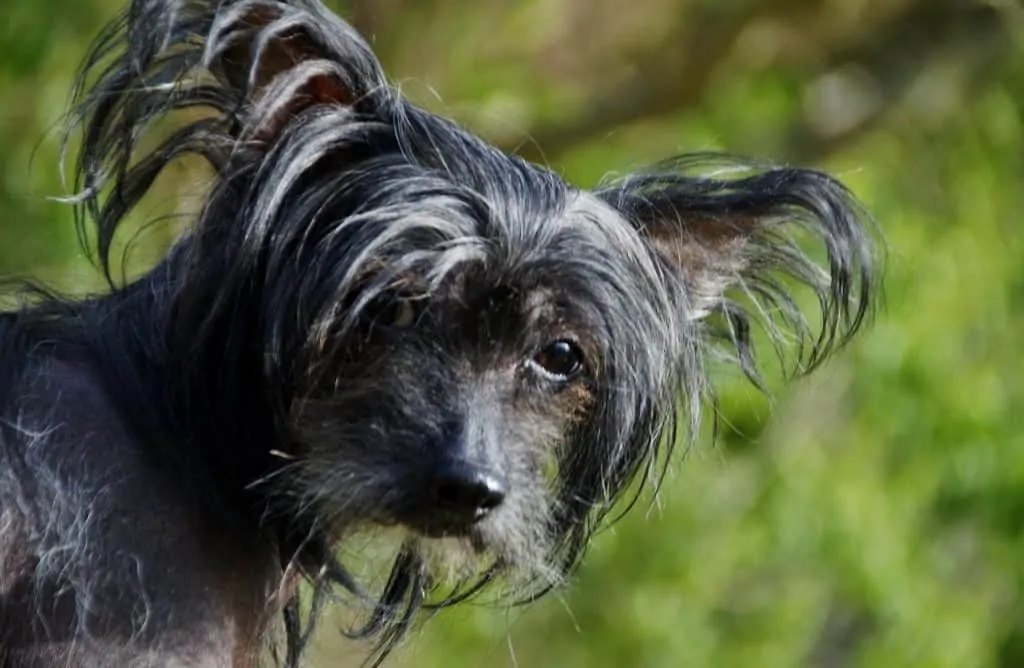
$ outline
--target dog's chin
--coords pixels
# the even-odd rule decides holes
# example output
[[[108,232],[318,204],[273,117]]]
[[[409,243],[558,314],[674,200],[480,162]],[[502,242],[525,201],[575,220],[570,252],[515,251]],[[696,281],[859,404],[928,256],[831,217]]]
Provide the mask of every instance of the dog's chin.
[[[411,554],[433,592],[431,598],[443,600],[450,595],[475,589],[476,584],[487,581],[487,593],[481,592],[485,599],[496,602],[528,598],[540,588],[563,585],[563,577],[552,564],[547,542],[538,539],[524,540],[523,532],[509,531],[508,524],[488,518],[483,521],[462,528],[433,526],[384,520],[349,528],[339,542],[339,555],[346,569],[370,591],[381,591],[393,573],[393,567]]]
[[[446,571],[454,571],[464,575],[474,571],[479,571],[503,559],[503,555],[506,551],[503,545],[493,540],[494,532],[488,530],[485,521],[469,524],[454,524],[418,523],[405,526],[410,542],[424,558],[425,563],[429,566],[437,566]]]
[[[481,557],[494,550],[481,531],[475,528],[469,528],[453,530],[449,528],[429,528],[425,529],[409,529],[410,535],[420,543],[431,545],[435,544],[446,545],[459,545],[460,549],[472,551],[476,555]]]
[[[473,581],[487,573],[499,575],[506,595],[525,590],[528,585],[539,583],[556,585],[561,583],[562,578],[551,565],[548,545],[540,540],[526,542],[509,540],[510,536],[502,531],[500,524],[484,521],[456,531],[436,531],[419,528],[408,530],[410,539],[434,581],[452,583]]]
[[[477,523],[471,524],[461,524],[417,523],[415,524],[405,524],[406,529],[411,535],[423,540],[456,540],[466,541],[479,552],[483,552],[488,547],[482,525]]]
[[[501,596],[520,594],[537,585],[561,585],[563,580],[553,556],[554,539],[546,522],[515,512],[517,506],[510,506],[472,522],[441,522],[436,516],[393,512],[382,513],[372,521],[343,527],[335,534],[343,561],[348,565],[362,564],[357,570],[371,581],[382,583],[399,554],[412,552],[432,583],[440,587],[474,582],[485,576],[500,581]]]

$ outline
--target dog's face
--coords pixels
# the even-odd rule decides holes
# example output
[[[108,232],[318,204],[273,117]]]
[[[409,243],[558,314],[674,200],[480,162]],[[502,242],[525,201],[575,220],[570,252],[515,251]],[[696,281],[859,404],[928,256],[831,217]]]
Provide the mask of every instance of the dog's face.
[[[183,3],[136,2],[121,60],[106,68],[112,45],[102,41],[90,62],[101,80],[83,100],[82,200],[97,219],[102,260],[118,225],[166,163],[190,152],[208,160],[216,175],[195,227],[165,263],[173,290],[166,337],[184,408],[210,440],[228,442],[216,475],[250,486],[286,556],[322,584],[357,588],[335,561],[330,546],[361,527],[399,526],[409,535],[365,633],[404,628],[423,595],[446,567],[460,578],[518,572],[544,589],[577,564],[594,529],[636,478],[652,474],[660,449],[676,441],[677,413],[692,432],[709,389],[704,360],[723,357],[760,382],[751,326],[759,323],[773,343],[796,343],[796,372],[812,369],[859,328],[872,298],[871,242],[858,206],[842,185],[819,172],[759,165],[720,156],[688,156],[587,192],[569,185],[551,171],[505,155],[465,130],[410,103],[389,85],[367,44],[316,0],[227,0]],[[189,110],[185,125],[146,159],[134,160],[141,130],[177,110]],[[797,283],[809,288],[821,307],[820,327],[811,327],[788,290]],[[823,244],[827,261],[822,269],[795,242],[799,234]],[[105,178],[116,179],[116,197],[100,202]],[[264,411],[237,429],[234,421],[254,406]]]
[[[316,3],[283,4],[248,0],[216,17],[197,41],[205,47],[179,56],[184,70],[202,68],[216,83],[217,96],[196,82],[195,98],[222,110],[223,126],[196,124],[180,145],[208,157],[221,175],[192,236],[195,274],[180,291],[175,323],[192,342],[198,332],[227,330],[252,347],[263,369],[247,371],[279,414],[276,456],[261,485],[304,530],[337,540],[365,526],[400,526],[409,530],[411,550],[430,551],[440,542],[466,567],[455,573],[515,571],[548,585],[577,562],[593,529],[639,472],[649,473],[661,442],[673,442],[680,401],[694,422],[707,389],[703,361],[718,338],[731,346],[745,371],[755,376],[748,312],[727,298],[727,290],[739,286],[760,305],[771,334],[775,322],[803,337],[810,332],[778,276],[786,274],[814,288],[824,305],[822,331],[807,357],[813,367],[846,327],[854,329],[868,306],[865,290],[869,247],[843,186],[817,172],[768,168],[706,178],[688,175],[687,168],[707,166],[698,155],[590,192],[572,187],[551,171],[505,155],[458,126],[413,105],[390,87],[365,42]],[[809,231],[828,247],[831,276],[812,264],[786,236],[786,228]],[[170,103],[187,106],[190,88],[178,87]],[[718,168],[736,170],[738,163],[721,159]]]
[[[437,538],[447,549],[430,551],[464,567],[499,565],[528,577],[555,578],[560,568],[555,554],[589,510],[611,498],[609,470],[636,468],[653,445],[647,432],[642,443],[630,443],[630,435],[653,418],[652,408],[697,330],[688,331],[685,292],[653,248],[621,214],[593,194],[571,189],[545,172],[498,157],[519,186],[516,191],[478,174],[461,182],[439,176],[435,189],[447,199],[476,198],[484,205],[470,210],[419,201],[408,191],[385,210],[402,212],[387,224],[376,220],[372,208],[365,215],[369,225],[400,227],[405,231],[382,244],[367,263],[373,267],[353,281],[346,297],[326,301],[307,334],[302,388],[291,405],[296,457],[281,480],[285,490],[340,532],[371,524],[404,526],[429,551]],[[381,182],[385,192],[403,192],[403,184]],[[462,166],[468,176],[477,165],[467,162]]]

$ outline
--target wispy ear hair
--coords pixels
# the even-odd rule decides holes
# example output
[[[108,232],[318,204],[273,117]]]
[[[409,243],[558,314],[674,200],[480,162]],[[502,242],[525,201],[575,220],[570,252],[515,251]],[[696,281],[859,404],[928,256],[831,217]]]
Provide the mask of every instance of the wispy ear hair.
[[[367,115],[390,104],[391,96],[382,69],[365,40],[316,0],[178,0],[136,0],[98,39],[80,71],[74,97],[76,105],[69,132],[80,129],[83,134],[74,185],[81,206],[77,220],[81,238],[85,238],[85,221],[91,217],[97,225],[97,251],[109,279],[109,254],[115,230],[127,212],[144,196],[164,167],[178,157],[191,153],[202,157],[221,173],[228,169],[231,156],[243,151],[269,151],[276,139],[303,120],[303,114],[324,107],[349,109],[353,115]],[[158,147],[142,157],[135,155],[146,130],[175,111],[193,111]],[[101,199],[101,192],[108,183],[113,185],[110,195]]]
[[[759,324],[768,335],[788,374],[811,372],[853,336],[873,310],[877,281],[874,223],[850,192],[837,180],[821,172],[807,169],[768,166],[722,155],[694,154],[671,160],[646,173],[634,175],[599,190],[598,194],[625,215],[641,232],[687,291],[691,318],[705,319],[710,339],[725,342],[746,375],[763,390],[763,376],[753,349],[752,324]],[[815,328],[803,314],[790,287],[794,282],[809,287],[817,299],[820,312],[819,325]],[[819,265],[802,245],[811,240],[824,247],[825,261]]]

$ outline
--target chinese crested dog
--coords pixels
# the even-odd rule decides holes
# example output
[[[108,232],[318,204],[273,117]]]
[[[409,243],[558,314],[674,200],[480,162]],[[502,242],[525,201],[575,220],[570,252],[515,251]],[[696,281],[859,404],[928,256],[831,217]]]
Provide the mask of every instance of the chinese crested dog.
[[[343,596],[358,614],[348,633],[372,642],[371,660],[380,660],[422,612],[450,606],[490,588],[510,603],[532,600],[564,581],[617,501],[660,477],[668,449],[692,433],[711,393],[709,360],[729,359],[760,385],[754,331],[765,331],[797,372],[810,371],[857,332],[871,310],[875,281],[872,223],[845,187],[820,172],[705,154],[679,157],[590,191],[572,186],[553,172],[499,151],[468,131],[406,100],[388,81],[366,41],[316,0],[135,0],[97,41],[82,71],[70,130],[82,138],[75,171],[78,220],[111,284],[104,294],[75,299],[39,292],[21,308],[0,315],[0,659],[4,666],[252,666],[268,655],[296,666],[327,600]],[[110,275],[115,235],[166,166],[191,155],[211,168],[200,208],[186,231],[150,272],[122,284]],[[382,565],[390,575],[380,587],[370,586],[338,555],[354,535],[383,528],[402,537]],[[806,318],[789,289],[803,285],[816,297],[821,314]]]

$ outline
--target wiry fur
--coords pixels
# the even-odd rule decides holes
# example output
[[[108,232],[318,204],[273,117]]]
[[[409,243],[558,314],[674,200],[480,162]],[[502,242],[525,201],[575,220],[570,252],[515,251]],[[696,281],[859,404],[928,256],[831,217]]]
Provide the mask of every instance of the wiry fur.
[[[558,583],[577,566],[592,534],[637,476],[658,476],[659,452],[694,430],[710,390],[705,362],[724,351],[760,385],[751,331],[758,321],[802,373],[816,366],[856,331],[870,309],[873,280],[867,219],[842,185],[820,172],[756,164],[719,155],[686,156],[589,192],[572,187],[552,172],[501,153],[465,130],[410,103],[391,87],[363,39],[315,0],[136,0],[98,41],[83,70],[74,127],[83,133],[76,175],[82,238],[92,220],[99,260],[112,284],[109,293],[79,301],[49,296],[0,318],[0,635],[16,665],[46,665],[50,656],[104,663],[118,646],[124,665],[249,665],[277,613],[283,614],[286,665],[295,665],[331,591],[372,607],[351,635],[374,639],[375,658],[383,658],[421,610],[453,605],[501,580],[512,600],[530,601]],[[110,255],[115,233],[166,165],[188,154],[203,157],[216,174],[193,225],[153,270],[124,286],[114,281]],[[433,461],[454,443],[493,463],[509,481],[504,503],[463,536],[432,539],[420,492]],[[383,590],[371,594],[347,571],[334,550],[361,529],[396,525],[409,528]],[[572,340],[585,359],[581,375],[554,379],[538,370],[534,355],[554,340]],[[821,303],[820,327],[808,325],[787,289],[795,282],[810,287]],[[790,237],[802,231],[827,250],[823,270]],[[312,585],[312,596],[301,600],[290,576],[299,573]]]

